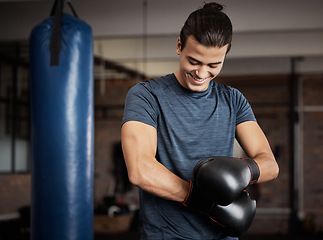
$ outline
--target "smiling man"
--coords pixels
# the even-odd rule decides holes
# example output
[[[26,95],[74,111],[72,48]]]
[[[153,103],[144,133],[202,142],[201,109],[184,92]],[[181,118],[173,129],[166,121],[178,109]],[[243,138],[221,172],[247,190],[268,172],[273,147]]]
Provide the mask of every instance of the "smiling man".
[[[185,48],[183,48],[181,43],[181,39],[179,37],[177,44],[177,54],[180,55],[180,69],[174,73],[180,84],[185,88],[190,89],[193,91],[201,92],[207,89],[211,80],[213,80],[220,72],[222,68],[223,64],[228,48],[228,44],[224,46],[220,47],[215,47],[205,46],[201,44],[196,40],[194,36],[187,36]]]
[[[232,33],[231,21],[223,11],[223,6],[216,3],[207,3],[203,7],[190,14],[181,31],[177,44],[177,54],[180,55],[179,68],[175,73],[137,84],[127,94],[121,134],[123,151],[130,181],[140,188],[140,203],[141,239],[233,239],[241,229],[236,229],[237,225],[252,221],[254,210],[253,202],[243,191],[250,183],[269,181],[278,176],[278,167],[267,140],[256,120],[249,103],[238,90],[218,83],[214,80],[222,68],[225,58],[231,47]],[[232,160],[234,139],[237,139],[249,158],[244,160],[236,159]],[[221,160],[210,158],[211,156],[226,156]],[[200,186],[196,186],[199,179]]]

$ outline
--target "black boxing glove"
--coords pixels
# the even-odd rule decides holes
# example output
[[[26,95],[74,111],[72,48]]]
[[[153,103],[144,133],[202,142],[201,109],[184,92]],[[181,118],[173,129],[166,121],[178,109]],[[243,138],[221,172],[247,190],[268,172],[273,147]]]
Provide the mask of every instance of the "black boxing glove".
[[[190,207],[190,208],[203,214],[209,215],[214,207],[215,203],[208,196],[201,192],[199,188],[195,185],[191,179],[189,182],[190,184],[189,191],[186,197],[182,203],[183,206]]]
[[[199,191],[206,195],[217,204],[224,206],[229,204],[235,200],[247,186],[257,181],[260,174],[259,168],[256,162],[249,158],[236,158],[219,156],[217,157],[209,157],[204,159],[197,163],[193,171],[193,176],[195,180],[195,185],[198,187]]]
[[[232,203],[226,206],[217,205],[213,208],[209,215],[210,218],[222,227],[224,231],[230,236],[234,237],[238,237],[247,231],[252,223],[255,215],[256,209],[256,201],[250,198],[249,194],[244,190]]]
[[[208,196],[201,192],[197,186],[190,181],[190,190],[186,198],[182,203],[185,206],[189,207],[194,210],[206,215],[225,231],[229,236],[237,237],[241,235],[246,232],[249,228],[253,220],[255,214],[256,208],[256,201],[251,199],[249,195],[246,191],[241,192],[239,196],[233,202],[226,206],[216,205]]]

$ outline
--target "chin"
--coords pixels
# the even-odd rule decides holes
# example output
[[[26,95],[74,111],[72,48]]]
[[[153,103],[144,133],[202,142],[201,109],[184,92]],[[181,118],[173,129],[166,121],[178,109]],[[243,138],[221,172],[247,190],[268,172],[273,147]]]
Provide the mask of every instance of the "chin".
[[[205,91],[208,87],[208,85],[205,86],[205,85],[198,86],[194,85],[190,85],[189,88],[191,91],[200,92]]]

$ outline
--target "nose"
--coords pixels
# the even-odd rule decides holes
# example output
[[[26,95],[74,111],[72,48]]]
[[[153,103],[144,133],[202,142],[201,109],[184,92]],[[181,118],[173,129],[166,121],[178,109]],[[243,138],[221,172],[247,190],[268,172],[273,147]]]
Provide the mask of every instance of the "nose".
[[[196,71],[196,75],[199,79],[203,79],[208,77],[209,75],[209,74],[208,70],[206,66],[200,66]]]

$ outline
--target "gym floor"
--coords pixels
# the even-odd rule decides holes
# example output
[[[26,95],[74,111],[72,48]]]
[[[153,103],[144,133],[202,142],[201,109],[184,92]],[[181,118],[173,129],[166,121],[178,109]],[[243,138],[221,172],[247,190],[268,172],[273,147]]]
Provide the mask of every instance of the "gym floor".
[[[307,236],[299,235],[294,237],[281,235],[246,235],[242,237],[240,237],[240,240],[289,240],[287,239],[294,240],[322,240],[323,238],[323,234],[318,234],[320,235],[311,236],[305,235]],[[110,235],[95,235],[95,236],[94,240],[139,240],[140,238],[139,233],[137,232],[130,232],[126,233]]]
[[[30,217],[27,210],[25,218],[16,219],[5,221],[0,221],[0,240],[30,240],[30,223],[29,221]],[[290,240],[323,240],[323,232],[318,232],[312,235],[303,233],[293,234],[296,236],[278,235],[261,235],[247,234],[242,236],[239,240]],[[94,234],[94,240],[139,240],[140,238],[138,227],[138,222],[134,221],[128,231],[116,234]]]

